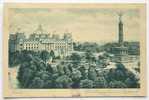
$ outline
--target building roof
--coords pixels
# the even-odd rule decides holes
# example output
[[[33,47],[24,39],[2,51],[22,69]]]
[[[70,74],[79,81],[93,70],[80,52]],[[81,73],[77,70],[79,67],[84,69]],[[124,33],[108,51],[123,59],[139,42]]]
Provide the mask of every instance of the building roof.
[[[52,39],[41,39],[41,42],[44,43],[66,43],[66,41],[64,40],[58,39],[60,40]]]
[[[27,43],[38,43],[40,42],[34,39],[26,39],[22,42]]]

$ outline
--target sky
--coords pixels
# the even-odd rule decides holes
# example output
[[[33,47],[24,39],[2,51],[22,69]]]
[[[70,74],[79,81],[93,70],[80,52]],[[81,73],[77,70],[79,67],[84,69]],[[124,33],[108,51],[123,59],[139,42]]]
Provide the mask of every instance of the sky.
[[[124,26],[124,40],[129,41],[137,41],[139,40],[140,28],[140,23],[139,17],[140,19],[139,10],[137,9],[119,9],[97,8],[11,8],[11,12],[9,14],[10,18],[9,19],[9,25],[10,33],[14,33],[18,31],[23,32],[27,35],[32,34],[37,29],[39,25],[42,25],[44,32],[52,34],[52,33],[59,34],[61,37],[65,32],[69,32],[72,34],[74,41],[88,42],[92,41],[93,42],[104,42],[117,41],[118,39],[118,25],[119,19],[117,14],[120,10],[123,14],[122,19]]]

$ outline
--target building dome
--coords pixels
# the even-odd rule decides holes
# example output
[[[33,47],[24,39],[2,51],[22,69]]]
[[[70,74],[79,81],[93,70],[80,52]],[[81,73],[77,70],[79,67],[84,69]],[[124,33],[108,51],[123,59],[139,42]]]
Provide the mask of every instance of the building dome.
[[[41,23],[36,30],[33,32],[36,34],[43,34],[43,29]]]

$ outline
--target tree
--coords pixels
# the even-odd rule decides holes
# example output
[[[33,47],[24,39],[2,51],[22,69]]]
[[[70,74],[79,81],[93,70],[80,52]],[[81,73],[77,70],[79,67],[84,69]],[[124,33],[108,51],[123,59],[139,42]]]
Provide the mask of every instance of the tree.
[[[28,52],[25,50],[20,52],[18,51],[11,53],[13,52],[9,52],[9,67],[12,67],[20,64],[24,62],[28,62],[32,60],[31,55],[32,57],[32,54]]]
[[[33,71],[30,67],[30,64],[27,62],[23,62],[25,63],[21,64],[19,69],[17,78],[20,83],[20,87],[25,88],[27,88],[29,85],[34,76],[34,69]]]
[[[86,69],[84,68],[87,66],[83,65],[79,68],[79,72],[80,71],[82,75],[81,79],[85,79],[88,78],[88,73],[86,73]],[[86,74],[87,74],[87,75],[86,76]]]
[[[65,66],[61,65],[57,65],[57,67],[59,75],[64,75],[65,73],[63,67]]]
[[[33,53],[35,52],[31,52],[24,50],[25,51],[21,51],[19,54],[18,58],[20,61],[21,62],[26,62],[24,61],[28,62],[31,61],[33,56],[34,56]]]
[[[127,73],[127,77],[125,81],[125,85],[126,84],[128,88],[136,88],[140,87],[139,80],[132,72],[128,71]]]
[[[37,67],[38,71],[43,71],[44,69],[44,72],[47,68],[46,64],[43,62],[39,62],[41,63],[37,63]]]
[[[116,69],[111,68],[109,71],[108,75],[107,73],[107,77],[108,79],[106,80],[111,81],[115,80],[119,81],[123,81],[128,77],[130,77],[126,75],[127,71],[127,70],[123,64],[119,63],[117,64],[116,65]]]
[[[116,69],[125,71],[126,70],[125,66],[121,63],[117,63],[116,65]]]
[[[52,57],[52,62],[54,58],[55,60],[55,54],[53,50],[51,50],[50,53],[50,57]]]
[[[29,68],[35,72],[37,71],[37,67],[35,62],[34,61],[30,61],[30,63]]]
[[[50,73],[54,73],[52,66],[49,64],[47,64],[46,71]]]
[[[18,71],[18,75],[17,78],[20,83],[20,85],[23,85],[24,81],[23,76],[24,76],[24,72],[25,68],[27,68],[29,65],[29,63],[25,62],[21,64]]]
[[[72,73],[72,79],[75,80],[79,80],[82,76],[80,71],[76,69],[74,69]]]
[[[91,51],[87,51],[85,55],[86,56],[86,60],[90,62],[88,63],[93,63],[91,62],[95,61],[95,59],[92,52]]]
[[[44,88],[51,88],[53,84],[52,81],[52,74],[46,71],[42,70],[43,71],[39,71],[36,73],[36,77],[39,77],[42,81],[43,79],[44,85],[41,87]]]
[[[124,65],[120,63],[118,63],[116,64],[115,75],[115,79],[121,81],[125,81],[128,77],[132,77],[130,76],[135,74],[131,73],[128,69],[126,69]]]
[[[136,78],[136,75],[127,69],[126,69],[124,65],[120,63],[119,63],[117,64],[116,65],[116,69],[110,69],[108,73],[106,78],[109,83],[109,87],[112,88],[127,88],[125,87],[130,88],[135,88],[139,87],[139,79]]]
[[[75,68],[72,72],[71,78],[72,76],[73,83],[72,87],[74,88],[78,88],[79,87],[79,83],[82,76],[80,71],[76,69]]]
[[[93,81],[92,80],[84,79],[86,80],[81,80],[80,83],[80,88],[93,88],[94,84],[93,86]]]
[[[73,70],[73,64],[69,63],[68,66],[67,66],[71,73]]]
[[[81,56],[80,55],[76,53],[72,53],[71,57],[70,55],[70,60],[72,60],[74,65],[75,65],[76,68],[79,63],[80,63],[81,59]]]
[[[103,77],[99,77],[95,80],[95,84],[94,82],[96,88],[107,88],[108,86],[107,80]]]
[[[70,78],[66,75],[61,75],[63,76],[59,76],[55,81],[56,88],[70,88],[72,84],[72,82],[71,78]]]
[[[96,81],[97,75],[97,74],[94,67],[90,66],[88,73],[88,77],[89,79],[94,81],[95,79]]]
[[[115,79],[120,81],[124,81],[127,77],[125,73],[125,71],[117,69],[115,72]]]
[[[124,82],[120,81],[119,81],[113,80],[115,81],[111,81],[109,84],[109,87],[112,88],[126,88],[127,86]]]
[[[41,77],[39,78],[45,81],[49,79],[50,79],[50,75],[47,71],[41,70],[37,72],[36,72],[35,76],[37,77]]]
[[[94,57],[92,53],[93,52],[87,52],[85,56],[88,63],[81,62],[82,58],[82,56],[77,53],[73,53],[68,59],[64,59],[64,60],[68,60],[68,62],[63,61],[59,63],[55,64],[51,64],[47,63],[47,61],[51,55],[54,59],[54,53],[52,50],[49,54],[47,51],[43,51],[38,54],[36,52],[28,51],[23,51],[21,52],[17,52],[14,56],[16,55],[17,57],[16,63],[17,61],[22,61],[22,63],[18,63],[16,64],[21,64],[20,65],[17,78],[20,84],[21,89],[22,88],[136,88],[140,87],[139,80],[139,78],[132,72],[126,68],[123,64],[119,63],[116,64],[116,68],[111,68],[110,70],[106,69],[96,70],[97,65],[91,64],[91,63],[95,61]],[[106,59],[106,55],[105,58],[99,57],[101,61],[102,64],[102,59]],[[24,56],[24,58],[20,59],[19,58]]]
[[[45,50],[40,53],[40,57],[45,63],[46,65],[48,58],[49,60],[50,55],[49,55],[48,51]]]
[[[22,76],[22,80],[21,87],[24,88],[28,88],[29,84],[30,84],[32,79],[33,79],[34,75],[32,70],[28,68],[25,68]]]
[[[66,66],[64,66],[64,71],[67,76],[71,76],[71,71],[68,67],[68,65]]]
[[[35,77],[31,83],[30,88],[43,88],[44,86],[44,81],[39,77]]]
[[[84,51],[85,52],[90,51],[95,53],[96,52],[100,52],[102,50],[99,44],[95,43],[87,42],[83,42],[85,43],[73,43],[74,49],[76,51]]]
[[[53,83],[53,81],[49,79],[47,80],[45,80],[44,83],[44,88],[47,88],[45,89],[50,88],[54,88]]]

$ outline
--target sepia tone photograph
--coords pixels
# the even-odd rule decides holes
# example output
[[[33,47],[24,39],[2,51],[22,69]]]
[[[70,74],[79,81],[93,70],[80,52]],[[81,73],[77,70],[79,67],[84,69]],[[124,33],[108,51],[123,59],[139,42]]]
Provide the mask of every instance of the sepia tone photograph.
[[[7,59],[4,63],[4,96],[7,97],[79,97],[102,96],[146,96],[146,58],[145,60],[146,52],[145,47],[146,42],[145,38],[146,32],[146,19],[145,4],[5,4],[4,15],[4,51],[3,58]]]

